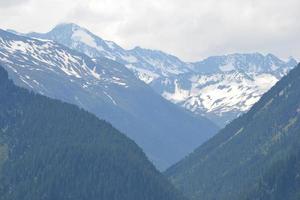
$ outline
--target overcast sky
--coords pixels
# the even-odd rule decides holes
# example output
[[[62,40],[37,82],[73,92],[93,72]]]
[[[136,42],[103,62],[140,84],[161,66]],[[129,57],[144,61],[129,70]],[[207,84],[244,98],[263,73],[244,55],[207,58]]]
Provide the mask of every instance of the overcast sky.
[[[35,31],[42,32],[47,32],[57,24],[63,22],[73,22],[90,30],[104,39],[114,41],[126,49],[138,46],[154,49],[159,49],[175,55],[184,60],[189,61],[199,60],[208,56],[241,52],[250,52],[273,53],[283,58],[294,57],[300,60],[300,10],[300,0],[0,0],[0,28],[4,29],[8,28],[23,32]]]

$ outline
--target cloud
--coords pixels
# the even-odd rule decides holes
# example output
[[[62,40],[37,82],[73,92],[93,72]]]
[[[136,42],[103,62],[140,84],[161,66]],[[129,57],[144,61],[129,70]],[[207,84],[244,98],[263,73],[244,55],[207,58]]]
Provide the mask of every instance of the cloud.
[[[106,39],[113,40],[128,49],[138,45],[143,47],[163,50],[176,55],[185,60],[198,60],[210,55],[225,54],[236,52],[252,52],[273,53],[283,57],[293,56],[300,59],[300,48],[297,44],[299,38],[300,26],[297,21],[300,16],[298,9],[300,5],[300,0],[229,0],[225,1],[211,0],[155,0],[39,0],[31,0],[19,5],[20,0],[6,1],[0,0],[0,9],[1,15],[0,26],[4,28],[11,28],[26,32],[34,30],[45,32],[59,22],[74,22],[87,28]],[[11,8],[3,8],[4,2],[9,2]]]
[[[17,6],[21,4],[23,4],[29,1],[30,0],[0,0],[0,7],[4,7],[5,8],[13,6]]]

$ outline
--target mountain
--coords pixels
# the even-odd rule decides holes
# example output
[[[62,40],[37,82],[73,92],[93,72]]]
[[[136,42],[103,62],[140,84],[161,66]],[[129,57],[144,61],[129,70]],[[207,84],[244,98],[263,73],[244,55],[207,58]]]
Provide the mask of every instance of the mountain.
[[[289,74],[283,78],[270,90],[251,108],[249,112],[241,116],[228,125],[215,136],[195,150],[192,154],[167,170],[166,174],[173,183],[187,195],[191,199],[201,199],[212,200],[216,199],[229,200],[233,200],[246,199],[255,200],[259,199],[264,200],[278,199],[284,195],[284,199],[291,200],[295,197],[299,197],[299,164],[300,138],[300,88],[299,84],[300,80],[300,64],[295,69],[291,70]],[[282,194],[278,198],[274,198],[274,194]],[[284,185],[288,183],[291,185]]]
[[[25,35],[32,37],[53,40],[70,48],[81,52],[93,58],[98,57],[105,57],[124,64],[127,68],[134,72],[136,76],[145,82],[148,83],[161,76],[178,74],[190,71],[189,66],[185,63],[174,56],[165,53],[161,51],[150,50],[137,47],[131,50],[126,50],[115,43],[111,41],[104,40],[84,28],[72,23],[57,24],[57,26],[49,32],[44,34],[33,32]]]
[[[148,84],[159,94],[168,100],[190,111],[199,116],[204,116],[212,120],[221,127],[223,127],[238,116],[249,110],[254,103],[279,80],[298,63],[293,58],[288,61],[284,61],[271,54],[263,55],[258,53],[238,54],[233,54],[221,56],[213,56],[198,62],[192,63],[185,62],[176,57],[161,51],[145,49],[138,47],[131,50],[126,50],[113,42],[104,40],[87,30],[75,24],[69,24],[61,24],[57,26],[49,32],[44,34],[36,33],[27,34],[28,36],[53,40],[87,55],[94,58],[99,57],[107,57],[123,64],[136,75],[136,77]]]
[[[109,200],[130,200],[135,199],[158,200],[180,200],[184,199],[156,169],[147,159],[144,153],[135,143],[106,122],[99,119],[93,115],[73,105],[45,97],[15,86],[4,69],[0,66],[0,195],[2,200],[60,200],[71,199],[94,200],[98,199]]]
[[[82,108],[95,114],[100,118],[110,122],[115,127],[125,133],[139,145],[156,165],[159,169],[163,169],[178,161],[189,153],[196,147],[209,138],[219,129],[211,122],[204,118],[196,117],[180,108],[167,101],[159,95],[154,92],[148,85],[138,79],[123,65],[106,58],[91,58],[86,55],[70,49],[53,41],[36,39],[15,35],[4,31],[0,31],[0,62],[7,71],[16,84],[44,95],[70,103],[75,104]]]
[[[210,57],[200,62],[193,63],[193,68],[194,72],[186,73],[171,77],[164,77],[157,79],[150,84],[161,95],[172,102],[180,105],[196,114],[205,116],[213,121],[222,127],[243,113],[249,110],[260,98],[268,90],[290,70],[298,63],[293,58],[286,62],[279,59],[276,56],[269,54],[265,56],[258,53],[252,54],[234,54],[223,56]]]

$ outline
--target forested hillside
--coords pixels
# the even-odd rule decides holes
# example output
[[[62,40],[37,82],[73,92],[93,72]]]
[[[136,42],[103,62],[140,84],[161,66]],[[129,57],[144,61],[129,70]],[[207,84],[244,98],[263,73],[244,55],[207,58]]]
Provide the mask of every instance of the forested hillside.
[[[256,103],[248,113],[238,118],[228,125],[214,137],[196,150],[188,157],[174,166],[167,170],[166,174],[174,184],[193,200],[200,200],[198,199],[211,200],[219,199],[226,200],[239,200],[243,198],[254,200],[258,199],[265,200],[281,199],[290,200],[299,198],[299,155],[297,154],[300,150],[300,65],[299,65],[280,81]]]
[[[254,189],[247,192],[243,195],[245,200],[280,200],[284,199],[295,200],[299,200],[300,198],[300,151],[298,151],[284,159],[277,162],[273,164],[271,168],[267,170]]]
[[[154,167],[148,160],[140,148],[136,144],[107,123],[98,119],[93,115],[72,105],[48,98],[17,87],[8,78],[8,73],[0,66],[0,200],[64,200],[68,199],[93,200],[170,200],[184,199]]]

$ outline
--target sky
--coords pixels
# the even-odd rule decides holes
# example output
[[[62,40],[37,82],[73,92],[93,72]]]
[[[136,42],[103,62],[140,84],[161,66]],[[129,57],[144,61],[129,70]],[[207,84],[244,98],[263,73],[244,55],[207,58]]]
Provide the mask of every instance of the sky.
[[[106,40],[112,40],[126,49],[130,49],[136,46],[152,49],[158,49],[173,54],[186,61],[197,61],[209,56],[236,53],[246,53],[259,52],[264,54],[272,53],[286,60],[291,56],[300,60],[300,23],[299,0],[170,0],[0,0],[0,29],[12,29],[22,32],[47,32],[59,23],[72,22],[84,27]]]

